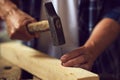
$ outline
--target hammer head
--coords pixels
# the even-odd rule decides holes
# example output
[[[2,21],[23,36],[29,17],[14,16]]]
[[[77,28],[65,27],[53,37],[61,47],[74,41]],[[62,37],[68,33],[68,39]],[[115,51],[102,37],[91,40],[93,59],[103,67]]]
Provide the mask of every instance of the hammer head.
[[[52,2],[49,2],[45,3],[45,8],[48,19],[50,29],[52,38],[53,38],[53,44],[56,46],[65,44],[65,40],[62,26],[60,18],[57,14],[53,6]]]

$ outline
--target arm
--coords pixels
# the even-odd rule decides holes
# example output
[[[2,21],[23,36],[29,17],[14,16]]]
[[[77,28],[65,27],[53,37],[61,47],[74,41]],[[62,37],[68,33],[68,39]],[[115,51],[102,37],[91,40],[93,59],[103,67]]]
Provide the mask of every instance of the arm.
[[[17,6],[10,1],[12,0],[0,0],[0,13],[1,11],[0,16],[3,20],[5,20],[8,14],[13,10],[17,10]]]
[[[111,18],[105,17],[107,18],[102,19],[96,26],[96,27],[93,31],[90,37],[84,45],[77,49],[70,52],[69,52],[61,57],[62,65],[65,66],[80,67],[85,69],[90,70],[93,64],[96,59],[102,52],[106,47],[114,41],[119,34],[120,32],[120,24],[115,20]]]
[[[85,44],[84,46],[90,48],[91,48],[92,53],[96,53],[93,55],[98,55],[99,54],[114,41],[119,34],[120,32],[120,24],[114,20],[113,20],[109,18],[104,18],[96,27],[92,33],[91,36]]]
[[[11,2],[11,0],[0,0],[0,16],[4,21],[5,19],[5,21],[7,25],[8,35],[9,35],[11,39],[18,39],[25,40],[29,40],[35,37],[37,35],[35,34],[32,35],[28,33],[25,26],[29,23],[33,22],[37,21],[36,20],[27,14],[23,12],[19,9],[18,9],[16,5]]]

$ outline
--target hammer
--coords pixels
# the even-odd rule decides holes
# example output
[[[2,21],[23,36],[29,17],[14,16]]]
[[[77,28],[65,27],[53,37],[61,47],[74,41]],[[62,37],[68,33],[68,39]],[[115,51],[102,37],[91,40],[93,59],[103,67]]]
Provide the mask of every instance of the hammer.
[[[62,26],[60,18],[57,14],[53,6],[52,2],[46,2],[44,6],[45,6],[46,13],[48,20],[41,21],[28,24],[27,26],[28,32],[32,33],[37,32],[41,32],[45,31],[49,29],[51,33],[52,39],[54,45],[57,46],[65,44],[65,40]]]

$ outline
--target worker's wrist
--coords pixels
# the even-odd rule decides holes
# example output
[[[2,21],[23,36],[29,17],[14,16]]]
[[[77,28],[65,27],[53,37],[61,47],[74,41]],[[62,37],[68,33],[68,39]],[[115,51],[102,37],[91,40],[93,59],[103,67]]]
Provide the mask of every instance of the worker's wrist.
[[[3,19],[6,19],[9,14],[11,14],[11,12],[13,12],[17,10],[18,9],[16,5],[14,4],[9,0],[1,0],[0,3],[0,12],[1,12],[3,13],[0,13],[0,17]]]
[[[103,50],[100,48],[98,48],[96,43],[91,41],[91,42],[88,43],[87,41],[86,44],[84,46],[89,52],[89,53],[95,57],[95,59],[101,54]]]

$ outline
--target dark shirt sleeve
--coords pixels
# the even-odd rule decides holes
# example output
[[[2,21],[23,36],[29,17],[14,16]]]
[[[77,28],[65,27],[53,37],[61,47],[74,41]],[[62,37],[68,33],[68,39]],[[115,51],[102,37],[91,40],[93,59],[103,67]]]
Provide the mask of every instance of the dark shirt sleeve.
[[[104,17],[105,18],[111,18],[120,23],[120,7],[118,7],[108,12]]]

